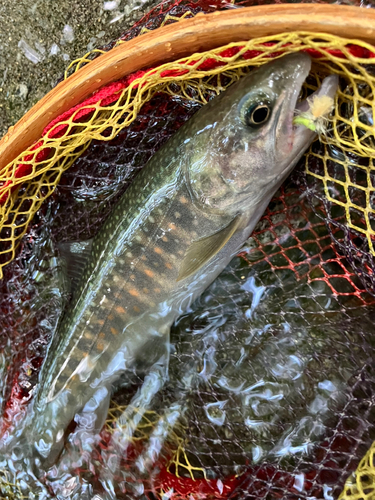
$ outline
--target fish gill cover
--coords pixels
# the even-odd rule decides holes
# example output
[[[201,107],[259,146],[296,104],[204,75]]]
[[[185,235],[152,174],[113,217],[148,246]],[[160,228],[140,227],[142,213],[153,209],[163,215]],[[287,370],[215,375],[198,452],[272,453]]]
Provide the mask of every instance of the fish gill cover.
[[[38,480],[32,471],[3,469],[0,489],[3,498],[102,498],[210,498],[259,499],[336,498],[374,440],[375,380],[373,368],[375,292],[373,252],[374,217],[373,129],[374,55],[370,46],[323,35],[287,34],[223,48],[201,58],[151,72],[145,71],[107,87],[50,125],[41,141],[14,164],[2,187],[3,223],[1,249],[4,276],[0,294],[2,435],[6,435],[23,416],[33,395],[48,343],[69,296],[56,247],[64,241],[84,240],[96,234],[112,208],[138,172],[163,144],[206,102],[245,73],[247,68],[294,50],[307,50],[316,60],[304,91],[311,93],[326,73],[340,74],[340,88],[331,130],[320,142],[316,142],[274,199],[241,252],[187,313],[174,322],[171,338],[172,348],[168,382],[157,391],[157,372],[143,378],[127,373],[116,386],[107,420],[99,436],[92,436],[83,418],[72,426],[61,459]],[[124,41],[179,18],[234,6],[223,2],[176,2],[162,2],[122,37]],[[373,471],[370,452],[362,462],[362,480],[346,485],[344,497],[371,498]],[[113,123],[94,124],[110,107],[121,110]],[[72,72],[99,53],[95,51],[69,67]],[[131,109],[124,105],[130,84],[135,104]],[[80,138],[69,145],[69,134]],[[197,78],[194,69],[208,73]]]

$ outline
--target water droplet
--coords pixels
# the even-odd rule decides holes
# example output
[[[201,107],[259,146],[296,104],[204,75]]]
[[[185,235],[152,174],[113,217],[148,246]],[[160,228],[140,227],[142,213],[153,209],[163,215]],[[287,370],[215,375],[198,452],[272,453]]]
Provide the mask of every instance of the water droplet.
[[[217,481],[217,487],[220,494],[222,494],[224,487],[224,486],[221,480],[219,478]]]
[[[305,476],[304,473],[300,473],[300,474],[295,475],[295,481],[293,487],[299,491],[302,492],[304,489]]]
[[[252,450],[253,462],[256,463],[262,458],[264,453],[262,448],[258,445],[255,445]]]
[[[227,400],[223,401],[217,401],[219,402],[209,404],[204,407],[206,414],[210,421],[216,425],[222,426],[224,424],[226,417],[226,413],[223,409],[225,405],[227,402]]]

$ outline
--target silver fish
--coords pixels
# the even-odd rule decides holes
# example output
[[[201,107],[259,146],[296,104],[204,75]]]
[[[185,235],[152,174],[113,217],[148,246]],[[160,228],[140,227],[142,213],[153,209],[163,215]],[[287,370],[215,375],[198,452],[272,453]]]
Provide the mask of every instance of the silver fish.
[[[140,366],[150,366],[167,352],[170,326],[222,271],[250,235],[274,194],[316,136],[310,129],[293,125],[298,96],[312,64],[309,56],[301,53],[289,55],[264,66],[246,76],[197,112],[151,160],[120,200],[88,249],[89,257],[73,301],[57,330],[40,375],[40,383],[28,420],[18,435],[27,440],[32,452],[46,466],[54,462],[63,445],[63,438],[69,424],[75,416],[95,394],[101,394],[101,411],[104,416],[108,404],[111,385],[124,370]],[[329,75],[316,94],[334,96],[337,88],[337,78]],[[297,106],[299,110],[307,106],[304,101]]]

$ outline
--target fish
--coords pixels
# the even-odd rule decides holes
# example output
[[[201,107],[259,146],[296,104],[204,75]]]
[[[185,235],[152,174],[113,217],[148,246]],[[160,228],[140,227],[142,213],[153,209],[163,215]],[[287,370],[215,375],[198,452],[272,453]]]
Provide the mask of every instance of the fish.
[[[150,367],[159,360],[168,358],[169,327],[214,280],[238,252],[263,214],[272,197],[316,137],[316,131],[292,123],[297,109],[306,105],[298,102],[303,84],[311,69],[311,58],[305,53],[295,53],[283,57],[252,71],[203,107],[153,156],[115,206],[112,212],[91,242],[71,243],[65,253],[75,287],[72,300],[57,328],[40,373],[39,381],[29,413],[23,424],[5,444],[10,449],[16,443],[26,443],[31,454],[45,468],[53,464],[61,452],[70,422],[93,400],[98,402],[93,411],[106,416],[112,385],[124,371]],[[336,75],[329,75],[314,95],[334,97],[338,83]],[[103,422],[99,417],[98,430]]]

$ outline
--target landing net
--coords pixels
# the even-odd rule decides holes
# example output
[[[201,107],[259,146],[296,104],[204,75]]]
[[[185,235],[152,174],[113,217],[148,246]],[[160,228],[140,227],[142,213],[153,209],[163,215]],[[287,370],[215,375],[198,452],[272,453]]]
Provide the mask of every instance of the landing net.
[[[125,380],[117,392],[93,457],[76,469],[75,474],[101,492],[104,471],[115,454],[112,436],[122,430],[132,428],[132,447],[124,455],[113,479],[117,497],[176,498],[234,498],[239,499],[314,498],[372,498],[375,469],[373,459],[375,380],[373,369],[374,280],[375,190],[374,164],[375,48],[363,42],[324,34],[295,32],[235,43],[139,72],[109,84],[49,124],[39,141],[21,154],[0,173],[0,290],[1,396],[3,403],[2,433],[10,429],[15,418],[21,418],[30,399],[53,330],[69,297],[59,271],[56,247],[61,242],[91,238],[140,169],[186,120],[203,105],[254,67],[292,52],[306,51],[313,57],[313,67],[305,88],[306,95],[314,91],[326,75],[336,73],[341,77],[333,117],[326,135],[313,144],[289,180],[277,194],[240,254],[196,303],[193,310],[179,319],[172,329],[171,381],[142,416],[130,404],[144,380]],[[232,6],[221,2],[180,2],[163,2],[111,46],[91,52],[69,66],[65,78],[116,44],[185,17]],[[28,498],[28,483],[14,481],[6,470],[0,480],[3,498]],[[200,373],[211,370],[212,375],[195,379],[178,391],[175,384],[186,373]],[[157,436],[162,444],[150,474],[146,458]],[[46,480],[51,495],[57,494],[50,479]],[[140,473],[139,463],[144,463],[147,473]]]

